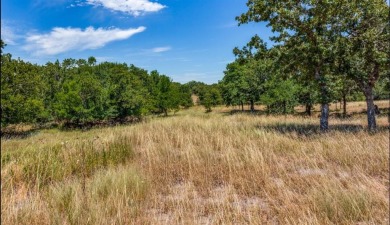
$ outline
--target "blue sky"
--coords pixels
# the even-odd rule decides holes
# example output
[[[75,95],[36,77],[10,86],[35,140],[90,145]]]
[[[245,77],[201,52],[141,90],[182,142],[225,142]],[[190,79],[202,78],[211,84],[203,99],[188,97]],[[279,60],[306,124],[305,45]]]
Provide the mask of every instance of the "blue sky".
[[[235,17],[246,11],[246,0],[91,0],[2,0],[1,15],[1,37],[8,44],[4,51],[12,54],[14,58],[20,58],[34,63],[43,64],[49,61],[62,60],[66,58],[85,59],[91,56],[97,57],[98,62],[106,61],[133,64],[149,71],[156,70],[171,77],[175,81],[183,83],[193,80],[201,81],[210,84],[222,79],[226,64],[234,60],[232,48],[244,46],[255,33],[267,41],[272,32],[262,23],[252,23],[238,26]]]

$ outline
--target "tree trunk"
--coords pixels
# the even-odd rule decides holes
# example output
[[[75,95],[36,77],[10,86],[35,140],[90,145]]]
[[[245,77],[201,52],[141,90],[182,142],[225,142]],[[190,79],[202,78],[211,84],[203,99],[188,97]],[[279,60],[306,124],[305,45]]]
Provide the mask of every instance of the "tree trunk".
[[[244,104],[241,100],[241,111],[244,111]]]
[[[283,101],[283,114],[286,114],[287,112],[287,105],[286,101]]]
[[[310,104],[306,104],[306,106],[305,113],[309,116],[311,116],[311,109],[312,105]]]
[[[329,105],[328,103],[324,103],[322,104],[321,105],[321,111],[320,126],[320,130],[323,132],[328,130],[328,126],[329,110]]]
[[[373,98],[372,87],[370,86],[366,86],[364,89],[364,94],[366,99],[367,109],[368,131],[375,131],[377,127],[376,124],[375,111],[375,107]]]
[[[251,112],[254,112],[255,111],[254,106],[254,100],[250,100],[250,108]]]
[[[168,112],[167,109],[162,110],[164,111],[164,116],[168,116]]]
[[[320,86],[321,100],[321,111],[320,124],[320,128],[321,132],[326,132],[328,129],[329,108],[329,99],[326,82],[325,83],[324,77],[321,76],[320,73],[319,67],[318,66],[315,70],[315,77],[317,81],[318,81]]]
[[[347,107],[346,109],[347,105],[346,96],[347,95],[343,94],[343,117],[346,117],[347,113]]]

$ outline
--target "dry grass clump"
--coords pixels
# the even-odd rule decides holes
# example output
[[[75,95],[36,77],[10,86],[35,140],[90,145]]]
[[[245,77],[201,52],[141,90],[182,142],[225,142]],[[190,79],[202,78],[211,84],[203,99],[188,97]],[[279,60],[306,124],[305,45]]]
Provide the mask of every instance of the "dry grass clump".
[[[378,116],[379,132],[369,135],[365,130],[365,117],[358,115],[348,119],[330,119],[331,131],[322,135],[317,128],[318,118],[312,117],[256,115],[241,113],[231,115],[226,108],[216,108],[213,113],[204,114],[204,108],[196,107],[167,118],[158,118],[136,125],[97,129],[85,132],[75,131],[70,132],[44,131],[25,139],[2,140],[2,224],[9,224],[388,224],[389,210],[389,170],[388,149],[389,143],[386,116]]]
[[[138,215],[147,191],[147,182],[141,177],[136,169],[130,166],[106,169],[106,171],[101,170],[96,173],[89,179],[83,181],[82,179],[70,179],[63,182],[53,183],[44,190],[25,190],[25,186],[18,187],[18,191],[5,194],[2,198],[2,223],[9,224],[131,224]]]
[[[134,152],[128,139],[119,136],[111,142],[102,145],[98,145],[93,141],[82,141],[71,144],[64,142],[42,148],[35,148],[19,149],[11,151],[6,151],[2,152],[2,168],[5,167],[13,175],[10,181],[3,184],[6,185],[10,182],[14,185],[21,183],[27,184],[29,186],[38,186],[45,185],[51,182],[60,181],[64,180],[73,176],[80,177],[90,177],[96,170],[106,168],[111,165],[123,164],[134,157]]]
[[[128,224],[132,223],[139,213],[139,209],[146,194],[147,188],[147,183],[139,174],[137,170],[128,166],[98,172],[83,186],[78,179],[64,184],[58,184],[51,186],[47,194],[46,198],[48,202],[48,208],[53,224],[61,224],[65,222],[68,224]]]
[[[107,225],[114,217],[120,221],[124,220],[116,214],[118,210],[125,210],[124,215],[129,214],[128,208],[133,211],[139,207],[136,203],[142,199],[145,193],[146,182],[130,164],[135,154],[128,139],[119,135],[108,141],[100,141],[95,137],[83,140],[69,141],[56,141],[52,140],[46,144],[31,146],[23,145],[18,149],[10,149],[8,144],[17,140],[2,141],[2,210],[3,216],[1,221],[7,224],[49,224],[66,222],[66,224],[93,224],[100,223],[104,218],[108,218]],[[51,136],[51,132],[44,134],[40,134],[33,138],[42,138],[38,136]],[[23,142],[32,140],[26,139],[18,141]],[[103,217],[111,212],[111,216]]]
[[[363,188],[359,187],[354,187],[349,190],[339,187],[335,183],[335,186],[326,186],[321,190],[315,190],[312,194],[313,198],[313,211],[317,213],[326,223],[345,223],[343,224],[352,223],[358,221],[366,221],[375,216],[374,214],[376,209],[372,208],[376,205],[381,205],[380,199],[379,199],[371,193]]]

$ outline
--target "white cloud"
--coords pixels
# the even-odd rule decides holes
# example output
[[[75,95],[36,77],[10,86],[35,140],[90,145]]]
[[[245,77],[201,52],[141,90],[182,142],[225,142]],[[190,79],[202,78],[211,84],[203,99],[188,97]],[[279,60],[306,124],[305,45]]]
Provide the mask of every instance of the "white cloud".
[[[171,50],[171,47],[170,46],[167,46],[163,47],[157,47],[152,49],[152,50],[154,53],[158,53],[167,51]]]
[[[26,40],[27,43],[24,47],[25,50],[33,52],[36,55],[54,55],[65,52],[75,50],[98,49],[110,42],[127,39],[133,35],[144,31],[146,28],[141,26],[137,28],[121,29],[116,28],[112,29],[97,28],[89,27],[84,30],[77,28],[63,28],[59,27],[53,28],[51,32],[46,34],[41,34],[29,35]]]
[[[1,21],[1,39],[8,45],[16,45],[16,40],[20,38],[21,36],[15,33],[14,29],[5,22],[3,21]]]
[[[138,16],[148,12],[156,12],[166,7],[166,6],[163,5],[156,2],[151,2],[148,0],[87,0],[86,3],[92,5],[97,6],[101,6],[108,9],[115,11],[118,11],[133,15],[134,16]]]

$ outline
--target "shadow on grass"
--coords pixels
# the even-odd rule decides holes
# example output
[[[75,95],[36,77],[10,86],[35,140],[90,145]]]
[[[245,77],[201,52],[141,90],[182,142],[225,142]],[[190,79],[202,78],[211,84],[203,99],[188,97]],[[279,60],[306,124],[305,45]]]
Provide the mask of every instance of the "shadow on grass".
[[[253,110],[255,111],[247,110],[234,109],[230,111],[220,112],[225,116],[230,116],[235,114],[254,115],[258,116],[263,115],[268,115],[287,116],[285,115],[293,116],[309,118],[311,117],[314,118],[320,118],[320,111],[315,111],[313,110],[311,115],[309,115],[305,112],[303,112],[295,111],[294,113],[284,114],[281,113],[279,114],[268,113],[266,110]],[[331,111],[329,115],[329,118],[334,118],[347,121],[356,116],[366,116],[367,112],[366,110],[363,110],[359,112],[353,112],[347,113],[345,116],[342,112],[338,111]],[[377,118],[386,117],[390,118],[390,108],[381,108],[380,110],[380,114],[375,115]],[[341,131],[347,130],[347,131],[351,129],[354,130],[358,129],[353,127],[356,125],[344,124],[340,125],[341,129],[336,127],[336,130]],[[388,129],[388,127],[384,127],[383,129],[379,127],[379,130]],[[363,129],[362,126],[361,129]],[[339,125],[334,125],[337,126]]]
[[[33,128],[24,129],[24,130],[16,128],[12,125],[8,127],[2,129],[0,135],[2,139],[25,139],[37,134],[41,131],[47,129],[53,129],[55,128],[63,132],[80,131],[88,131],[93,129],[97,129],[109,127],[131,125],[139,123],[143,121],[147,121],[147,118],[133,117],[129,117],[119,120],[120,119],[114,120],[115,119],[110,120],[106,120],[87,122],[82,123],[68,122],[51,122],[44,124],[37,124],[33,126]]]
[[[233,110],[226,112],[222,112],[223,115],[228,116],[236,114],[255,115],[267,115],[267,112],[262,110],[253,110],[255,111],[247,110],[243,110],[233,109]]]
[[[348,112],[347,113],[346,117],[348,118],[356,116],[364,116],[367,114],[367,110],[365,109],[361,109],[360,111],[356,111]],[[386,108],[380,108],[379,110],[379,114],[376,113],[376,116],[379,117],[386,117],[390,115],[390,108],[388,107],[384,107]],[[330,117],[341,118],[345,118],[341,110],[337,110],[339,111],[333,111],[330,113]]]
[[[270,131],[275,131],[282,134],[296,134],[300,137],[308,137],[323,134],[320,130],[319,124],[309,124],[305,125],[299,124],[277,124],[275,125],[257,125],[256,128],[265,130]],[[336,125],[329,125],[329,132],[335,131],[345,133],[358,133],[364,131],[368,132],[367,128],[361,125],[345,124],[338,124]],[[377,132],[381,132],[389,130],[389,126],[377,126]]]
[[[33,130],[23,131],[1,131],[0,135],[2,139],[25,139],[34,135],[38,133],[39,131],[39,129],[31,129]]]

